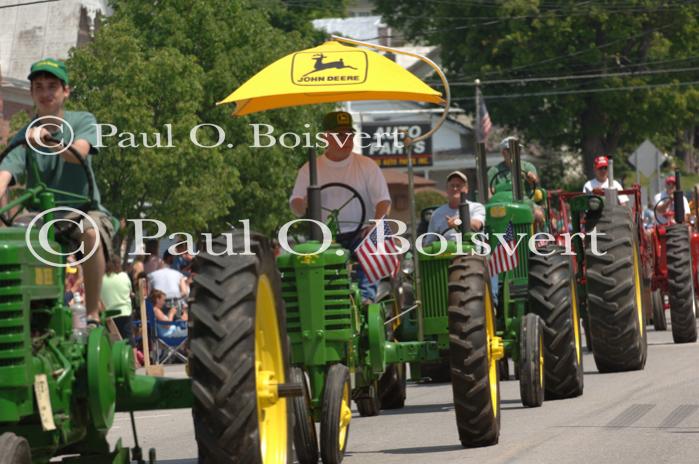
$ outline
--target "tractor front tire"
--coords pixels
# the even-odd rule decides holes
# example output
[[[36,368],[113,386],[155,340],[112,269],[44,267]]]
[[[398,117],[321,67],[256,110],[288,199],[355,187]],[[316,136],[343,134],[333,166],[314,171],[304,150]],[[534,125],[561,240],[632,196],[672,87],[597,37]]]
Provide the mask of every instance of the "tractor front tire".
[[[18,436],[11,432],[7,432],[0,435],[0,464],[31,464],[31,450],[28,441],[23,437]]]
[[[583,392],[583,367],[580,323],[576,283],[571,261],[568,256],[563,255],[563,249],[556,247],[544,247],[539,250],[540,254],[530,254],[529,269],[529,306],[545,323],[544,338],[544,347],[546,399],[560,399],[580,396]]]
[[[290,367],[290,382],[303,385],[303,396],[292,397],[291,400],[294,410],[294,417],[295,421],[294,430],[294,447],[296,452],[296,456],[300,464],[316,464],[318,460],[319,456],[318,444],[315,424],[312,416],[310,391],[304,370],[299,367]]]
[[[376,382],[366,387],[364,395],[360,398],[356,398],[355,402],[358,411],[361,417],[372,417],[380,414],[381,406],[381,402],[379,396],[378,383]]]
[[[320,447],[323,464],[340,464],[343,459],[349,433],[350,420],[352,415],[350,407],[350,375],[349,370],[344,364],[333,364],[328,370],[322,402],[321,419],[321,436]]]
[[[642,295],[644,291],[642,278],[637,226],[634,222],[631,209],[621,205],[605,205],[601,213],[588,215],[586,226],[587,231],[585,255],[587,264],[588,315],[592,339],[592,351],[599,372],[613,372],[637,370],[643,369],[645,364],[647,343]],[[594,250],[591,241],[591,232],[597,230],[597,246]]]
[[[656,331],[667,331],[667,323],[665,315],[663,296],[661,290],[657,290],[653,292],[652,297],[653,325]]]
[[[690,249],[690,238],[688,226],[684,224],[675,224],[667,227],[667,239],[666,243],[669,296],[672,336],[675,343],[691,343],[697,341],[696,315],[694,309],[694,295],[691,256]]]
[[[528,313],[523,317],[520,333],[520,354],[519,367],[520,377],[519,381],[521,398],[522,404],[527,407],[539,407],[543,404],[545,389],[545,368],[543,323],[540,317],[533,313]]]
[[[200,463],[284,464],[291,462],[292,416],[287,400],[270,394],[264,397],[258,394],[276,383],[285,383],[288,364],[284,307],[280,295],[280,280],[270,243],[265,237],[252,233],[248,239],[253,255],[227,254],[227,240],[223,236],[213,240],[211,252],[219,255],[202,252],[196,258],[198,269],[192,288],[190,343],[190,363],[194,401],[192,411]],[[232,247],[237,252],[244,251],[244,233],[232,233]]]
[[[449,358],[450,362],[452,387],[458,432],[461,443],[464,447],[490,446],[498,443],[500,428],[500,393],[499,389],[498,360],[493,356],[492,349],[495,344],[495,319],[487,267],[484,258],[477,256],[460,256],[453,260],[449,268],[448,297]]]
[[[381,409],[389,410],[392,409],[400,409],[404,407],[406,398],[406,366],[404,362],[399,364],[391,364],[387,366],[386,370],[379,380],[379,394]]]

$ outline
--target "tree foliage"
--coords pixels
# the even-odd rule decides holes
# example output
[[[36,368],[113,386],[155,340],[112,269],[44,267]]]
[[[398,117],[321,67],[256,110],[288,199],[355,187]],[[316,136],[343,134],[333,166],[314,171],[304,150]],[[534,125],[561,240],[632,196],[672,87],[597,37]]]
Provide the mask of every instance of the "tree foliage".
[[[399,28],[408,38],[440,46],[442,61],[452,82],[472,83],[476,77],[484,81],[483,90],[491,118],[495,124],[518,128],[529,139],[551,146],[565,145],[583,152],[586,170],[590,172],[593,157],[602,153],[617,154],[628,153],[646,138],[651,138],[657,145],[668,148],[676,143],[679,131],[699,125],[699,88],[694,83],[699,80],[699,3],[670,0],[577,1],[504,0],[424,2],[420,0],[406,0],[399,3],[389,0],[377,0],[378,9],[392,26]],[[456,103],[474,112],[473,86],[452,86]],[[592,78],[488,83],[492,81],[589,74],[602,76]],[[638,74],[611,77],[607,75],[632,72]]]
[[[113,3],[114,13],[100,29],[91,43],[72,52],[68,64],[73,84],[72,106],[95,113],[99,123],[113,124],[121,132],[151,134],[147,142],[154,143],[154,133],[166,134],[165,124],[172,124],[173,148],[146,148],[140,139],[138,148],[116,146],[121,137],[107,138],[94,163],[104,204],[117,216],[127,218],[149,217],[164,221],[170,230],[193,232],[206,231],[218,232],[241,219],[250,219],[252,228],[269,233],[290,216],[287,200],[297,168],[306,157],[303,149],[292,150],[281,147],[252,148],[252,123],[272,124],[277,135],[284,132],[313,132],[318,129],[321,107],[304,107],[276,110],[241,118],[231,117],[232,106],[215,106],[219,101],[264,67],[286,54],[319,44],[322,37],[311,27],[308,18],[334,4],[342,8],[343,1],[325,0],[302,10],[290,9],[281,1],[223,0],[192,1],[178,0],[153,1],[121,0]],[[200,148],[190,140],[190,130],[200,124],[215,124],[225,131],[225,142],[216,148]],[[214,145],[219,136],[213,127],[207,126],[197,132],[200,144]]]

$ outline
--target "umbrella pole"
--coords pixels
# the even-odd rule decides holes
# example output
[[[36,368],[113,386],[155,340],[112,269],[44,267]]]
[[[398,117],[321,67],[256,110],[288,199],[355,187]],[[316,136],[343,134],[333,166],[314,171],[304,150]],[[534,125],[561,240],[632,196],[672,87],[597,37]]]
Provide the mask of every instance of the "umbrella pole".
[[[410,234],[411,236],[411,243],[415,246],[417,239],[417,215],[415,209],[414,182],[414,178],[412,158],[413,142],[410,138],[406,137],[404,143],[406,147],[406,151],[408,166],[408,182],[409,202],[411,226]],[[420,270],[418,264],[418,255],[416,249],[412,254],[413,267],[415,286],[416,303],[418,331],[418,341],[424,341],[424,331],[423,310],[421,296],[421,285]]]

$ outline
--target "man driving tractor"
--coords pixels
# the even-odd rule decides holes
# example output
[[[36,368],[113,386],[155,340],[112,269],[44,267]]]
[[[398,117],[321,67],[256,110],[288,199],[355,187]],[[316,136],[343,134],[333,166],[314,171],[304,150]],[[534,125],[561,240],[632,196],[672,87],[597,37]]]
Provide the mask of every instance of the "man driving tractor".
[[[441,235],[449,239],[460,233],[457,227],[461,225],[458,209],[460,201],[461,193],[468,193],[468,179],[466,175],[459,171],[452,171],[447,178],[447,190],[448,202],[435,210],[432,214],[429,222],[428,231],[434,233]],[[482,230],[485,220],[485,209],[482,204],[475,202],[467,201],[469,206],[470,220],[470,228],[474,231],[478,231]],[[427,245],[437,240],[437,236],[433,235],[425,236],[424,245]]]
[[[65,103],[70,94],[68,73],[64,63],[47,57],[33,64],[29,73],[30,91],[36,112],[30,123],[17,132],[10,144],[25,139],[33,148],[22,145],[11,151],[0,164],[0,196],[4,204],[8,187],[20,183],[26,171],[26,185],[31,186],[37,182],[27,164],[28,155],[33,157],[42,181],[50,188],[86,197],[90,193],[85,169],[65,146],[69,143],[84,160],[87,169],[92,172],[90,156],[97,154],[96,120],[92,114],[85,112],[64,111]],[[99,205],[100,197],[97,185],[93,183],[95,209],[87,212],[88,216],[93,219],[98,229],[89,221],[83,221],[82,229],[76,227],[71,235],[71,239],[83,243],[85,254],[97,248],[88,259],[83,262],[88,327],[99,325],[99,300],[106,263],[112,252],[113,225],[107,212]],[[76,213],[59,216],[66,220],[80,222],[82,218]],[[57,203],[71,198],[56,193]]]
[[[332,183],[344,184],[355,189],[368,210],[366,215],[371,217],[362,218],[361,206],[359,200],[351,198],[351,194],[340,188],[329,188],[322,191],[321,200],[323,207],[323,220],[327,220],[328,210],[341,208],[339,222],[340,233],[336,238],[337,242],[350,251],[354,251],[374,225],[370,223],[362,227],[355,234],[359,222],[366,222],[371,219],[383,219],[390,210],[391,201],[386,181],[379,167],[373,160],[353,151],[353,141],[354,131],[351,114],[341,111],[335,111],[325,115],[322,122],[324,137],[327,144],[324,154],[317,159],[318,186],[323,186]],[[289,201],[292,210],[299,218],[306,213],[307,205],[306,195],[309,184],[309,166],[306,162],[299,170],[293,191]],[[375,286],[370,283],[360,265],[358,269],[359,285],[364,301],[373,301],[376,293]]]
[[[597,156],[593,162],[595,177],[586,182],[583,187],[583,192],[588,193],[603,194],[603,190],[609,188],[608,170],[609,160],[607,156]],[[627,195],[619,195],[618,198],[620,204],[624,205],[628,203],[629,199]],[[612,186],[615,189],[619,191],[624,189],[618,181],[614,180]]]
[[[658,193],[654,196],[654,203],[657,214],[657,220],[659,224],[667,224],[668,220],[665,213],[674,212],[674,202],[672,201],[676,187],[676,178],[672,174],[665,179],[666,190]],[[689,218],[691,211],[690,206],[683,192],[682,196],[684,205],[684,211],[685,215],[684,219],[685,223],[689,223]],[[666,201],[661,201],[661,200],[669,199]]]

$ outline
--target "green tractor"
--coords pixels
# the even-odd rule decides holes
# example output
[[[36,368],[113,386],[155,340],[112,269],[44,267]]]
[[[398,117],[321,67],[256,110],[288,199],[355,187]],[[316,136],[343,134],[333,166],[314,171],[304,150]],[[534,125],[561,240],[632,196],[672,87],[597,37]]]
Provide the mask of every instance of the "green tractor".
[[[507,241],[517,253],[509,255],[514,262],[507,271],[499,273],[497,290],[497,335],[503,338],[506,356],[514,362],[516,376],[519,380],[522,404],[531,407],[541,406],[544,399],[557,399],[577,397],[583,393],[583,367],[580,324],[579,302],[575,279],[575,266],[572,256],[568,256],[563,248],[548,237],[543,246],[537,247],[539,235],[535,236],[534,208],[545,199],[544,192],[534,186],[524,196],[519,142],[511,140],[508,147],[512,156],[512,179],[522,179],[516,183],[497,174],[490,182],[491,197],[486,204],[486,228],[493,253]],[[510,377],[506,358],[501,363],[503,376]],[[479,174],[484,176],[484,165]]]
[[[145,462],[136,434],[135,411],[191,407],[201,463],[242,462],[260,464],[285,464],[291,462],[291,417],[287,397],[301,394],[301,385],[287,382],[288,365],[285,338],[285,316],[280,295],[280,284],[269,242],[257,234],[246,239],[240,234],[215,239],[211,252],[197,256],[199,272],[194,284],[191,311],[189,379],[159,378],[135,374],[133,350],[122,341],[112,343],[103,327],[94,328],[85,334],[73,331],[71,310],[64,305],[64,262],[50,264],[57,257],[41,246],[39,231],[11,225],[19,210],[25,207],[42,212],[51,250],[74,251],[65,220],[52,223],[55,207],[69,207],[84,211],[94,209],[92,176],[83,159],[69,145],[68,150],[81,165],[88,179],[89,195],[85,197],[48,188],[39,178],[33,154],[26,161],[36,185],[19,192],[0,212],[7,227],[0,229],[0,279],[3,284],[0,293],[0,464],[44,463],[61,455],[66,463],[116,463]],[[119,440],[112,450],[106,437],[117,411],[130,413],[135,447],[126,449]],[[225,255],[230,241],[236,251],[248,250],[247,254]],[[22,143],[13,143],[0,154],[1,159]],[[155,462],[155,450],[150,450],[147,462]],[[56,195],[72,198],[58,203]]]
[[[359,289],[353,280],[350,252],[336,243],[324,244],[318,227],[311,228],[311,241],[294,246],[292,253],[280,256],[277,261],[282,277],[282,293],[287,313],[287,326],[291,347],[291,381],[304,383],[304,396],[294,399],[296,453],[301,464],[315,463],[318,459],[318,440],[314,423],[320,421],[320,454],[325,464],[341,463],[347,441],[351,416],[350,401],[354,400],[361,416],[375,416],[383,409],[403,408],[406,394],[406,363],[436,362],[441,359],[437,341],[420,339],[409,314],[414,314],[415,304],[399,292],[391,279],[381,281],[375,303],[362,304]],[[491,344],[497,352],[493,313],[483,310],[489,300],[488,281],[483,278],[484,260],[467,258],[450,267],[453,285],[448,288],[453,321],[444,330],[454,347],[451,358],[459,374],[453,376],[457,418],[462,443],[467,447],[497,443],[499,418],[496,363],[492,362]],[[320,191],[329,188],[347,190],[350,196],[344,205],[363,199],[349,185],[333,183],[318,188],[314,152],[309,155],[310,183],[308,190],[308,218],[318,222],[321,217]],[[341,208],[328,212],[328,230],[336,237],[342,213]],[[487,418],[479,418],[484,403],[489,407]],[[442,283],[443,294],[448,291],[446,278]],[[363,216],[356,224],[360,228],[367,218]]]

